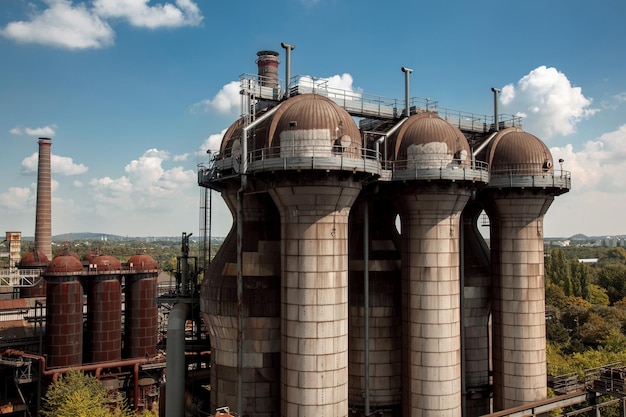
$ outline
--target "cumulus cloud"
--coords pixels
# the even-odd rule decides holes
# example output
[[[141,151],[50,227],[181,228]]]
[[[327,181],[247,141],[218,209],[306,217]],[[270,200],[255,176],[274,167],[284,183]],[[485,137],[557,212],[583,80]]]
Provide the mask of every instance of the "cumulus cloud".
[[[218,152],[220,150],[222,139],[227,129],[225,128],[219,133],[213,134],[206,138],[200,147],[197,153],[198,157],[203,157],[209,151],[212,153]]]
[[[114,33],[110,26],[89,10],[83,2],[74,6],[70,0],[44,0],[48,8],[31,16],[29,20],[12,22],[0,30],[0,34],[15,41],[25,43],[33,43],[52,46],[74,50],[93,48],[101,48],[113,44],[114,38]]]
[[[594,191],[601,191],[613,193],[622,192],[623,188],[622,180],[626,175],[626,166],[623,162],[626,158],[626,123],[614,131],[606,133],[595,139],[586,142],[581,150],[576,151],[571,144],[561,147],[551,148],[551,152],[555,159],[561,158],[565,160],[566,169],[570,171],[577,191],[583,192]]]
[[[592,100],[584,96],[581,88],[572,86],[568,78],[556,69],[540,66],[521,78],[516,85],[510,84],[503,87],[500,96],[503,111],[524,117],[522,122],[525,130],[545,140],[558,135],[568,135],[574,133],[579,122],[595,114],[598,110],[591,107]]]
[[[106,18],[114,18],[125,19],[133,26],[153,29],[165,27],[195,26],[200,24],[203,18],[197,4],[190,0],[176,0],[174,5],[170,3],[158,4],[152,6],[148,4],[150,0],[95,0],[93,4],[95,13],[101,17]]]
[[[207,113],[214,112],[227,115],[234,115],[239,112],[241,96],[240,93],[240,83],[237,81],[233,81],[223,86],[213,99],[206,99],[194,104],[190,108],[190,112],[194,113],[207,112]]]
[[[168,2],[150,5],[150,0],[94,0],[91,8],[86,1],[74,4],[72,0],[43,0],[48,7],[43,10],[38,10],[30,15],[28,20],[10,22],[4,28],[0,28],[0,35],[19,42],[46,45],[73,50],[80,50],[106,47],[114,44],[115,33],[106,19],[120,19],[128,21],[133,26],[152,29],[199,25],[203,19],[200,9],[193,0],[176,0],[174,4]]]
[[[69,157],[65,157],[52,154],[51,157],[51,169],[53,175],[70,176],[83,174],[89,170],[85,165],[74,163],[73,159]],[[22,175],[28,175],[37,173],[38,167],[38,151],[22,161],[21,166]]]
[[[145,208],[158,209],[165,199],[170,202],[178,201],[180,192],[191,187],[196,184],[196,174],[191,170],[184,170],[181,166],[176,166],[169,169],[164,169],[164,163],[172,158],[168,152],[155,149],[149,149],[139,158],[128,163],[124,169],[127,174],[115,179],[108,177],[90,180],[90,183],[94,197],[97,201],[126,208]]]
[[[205,99],[192,105],[189,109],[191,113],[212,112],[228,115],[235,115],[239,113],[241,102],[241,85],[239,81],[232,81],[222,87],[212,99]],[[301,76],[296,83],[302,86],[324,91],[324,93],[333,98],[343,98],[351,100],[360,98],[362,94],[360,90],[353,87],[353,79],[350,74],[346,73],[340,75],[336,75],[326,78],[314,78],[310,76]]]
[[[37,127],[39,128],[18,127],[12,128],[9,132],[14,135],[24,135],[32,137],[42,137],[51,138],[56,135],[56,125],[48,125],[50,126]]]
[[[322,90],[332,98],[342,98],[350,100],[359,99],[362,95],[362,91],[353,87],[353,78],[348,72],[341,75],[336,75],[326,78],[315,78],[308,76],[303,76],[297,81],[300,85],[318,90]]]
[[[35,194],[29,188],[15,187],[11,187],[5,192],[0,194],[0,207],[1,207],[10,211],[22,210],[30,206],[34,203],[34,198]]]

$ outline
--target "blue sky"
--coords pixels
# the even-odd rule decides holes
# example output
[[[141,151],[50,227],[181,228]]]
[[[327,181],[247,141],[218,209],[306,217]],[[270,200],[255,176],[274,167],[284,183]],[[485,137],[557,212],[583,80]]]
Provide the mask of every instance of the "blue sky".
[[[178,235],[182,232],[198,233],[200,190],[196,180],[197,164],[206,161],[206,149],[217,149],[221,134],[240,114],[236,83],[242,73],[256,73],[256,51],[270,49],[281,52],[280,78],[284,77],[284,52],[281,41],[297,45],[292,54],[292,74],[328,78],[335,87],[404,99],[404,66],[411,68],[411,95],[436,99],[440,107],[490,115],[494,112],[491,87],[501,88],[500,112],[525,115],[523,129],[541,138],[572,173],[572,191],[556,199],[545,218],[546,236],[626,234],[623,215],[626,202],[626,79],[626,3],[622,0],[579,1],[550,0],[517,2],[497,0],[464,2],[309,0],[280,0],[269,2],[224,2],[199,0],[3,0],[0,9],[0,137],[2,152],[0,168],[0,229],[34,235],[36,187],[37,137],[51,137],[53,160],[53,234],[88,231],[133,236]],[[214,194],[213,236],[226,235],[232,219],[218,194]]]

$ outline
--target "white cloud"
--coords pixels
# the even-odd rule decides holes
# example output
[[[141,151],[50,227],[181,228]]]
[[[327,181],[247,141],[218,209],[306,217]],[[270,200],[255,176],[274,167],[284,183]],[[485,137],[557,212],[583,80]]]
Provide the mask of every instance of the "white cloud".
[[[584,96],[580,87],[573,87],[565,75],[554,68],[540,66],[521,78],[516,85],[510,84],[503,87],[500,96],[503,112],[523,116],[522,124],[525,130],[545,140],[558,135],[568,135],[574,133],[578,122],[591,116],[599,110],[591,108],[592,100]]]
[[[165,27],[196,26],[200,24],[203,18],[197,4],[190,0],[176,0],[174,5],[170,3],[158,4],[153,6],[149,5],[150,0],[95,0],[93,4],[95,13],[104,18],[116,18],[125,19],[133,26],[153,29]]]
[[[626,165],[624,161],[626,157],[626,123],[614,131],[603,134],[598,138],[585,143],[582,150],[576,152],[571,144],[560,148],[550,148],[555,160],[561,158],[565,160],[566,169],[571,170],[574,188],[580,192],[599,191],[613,193],[624,193],[622,179],[626,177]]]
[[[236,115],[239,111],[241,101],[240,88],[240,83],[237,81],[233,81],[223,86],[213,99],[206,99],[194,104],[190,108],[190,112],[194,113],[205,112],[215,112],[228,115]]]
[[[113,44],[114,33],[110,26],[89,10],[83,2],[74,6],[70,0],[44,0],[49,7],[43,11],[31,16],[30,20],[12,22],[0,30],[1,35],[19,42],[49,45],[74,50],[105,47]]]
[[[353,87],[353,78],[348,72],[341,75],[336,75],[326,78],[314,78],[310,76],[303,76],[299,78],[298,83],[300,85],[325,91],[330,98],[341,98],[349,100],[359,99],[362,95],[362,91]]]
[[[32,205],[34,201],[34,195],[32,191],[28,188],[16,187],[10,187],[8,191],[0,194],[0,207],[7,209],[11,211],[20,211],[25,209]]]
[[[26,127],[24,128],[20,127],[16,127],[10,130],[9,132],[14,135],[24,135],[34,137],[42,137],[51,138],[56,135],[56,125],[51,125],[35,128],[30,128]]]
[[[227,129],[223,129],[220,133],[213,134],[206,138],[198,150],[197,155],[201,158],[206,158],[207,151],[211,151],[213,153],[218,152],[220,149],[222,140],[225,133]]]
[[[182,194],[196,183],[196,173],[178,166],[166,170],[163,166],[164,162],[170,159],[169,153],[155,149],[149,149],[139,158],[128,163],[125,168],[126,175],[114,179],[107,177],[91,180],[90,183],[94,197],[97,201],[125,208],[162,209],[171,204],[176,204],[183,199]]]
[[[183,153],[185,154],[175,155],[173,156],[172,160],[176,162],[180,162],[185,161],[188,159],[189,155],[189,153]]]
[[[83,174],[89,170],[85,165],[74,163],[72,158],[60,156],[52,154],[51,157],[51,166],[52,174],[64,176],[69,176]],[[22,161],[21,166],[22,174],[28,175],[30,174],[37,173],[38,169],[38,151]]]

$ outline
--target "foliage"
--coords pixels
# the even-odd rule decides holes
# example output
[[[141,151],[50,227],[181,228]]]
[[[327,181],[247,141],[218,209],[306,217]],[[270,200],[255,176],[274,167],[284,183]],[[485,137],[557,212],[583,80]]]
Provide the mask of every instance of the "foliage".
[[[44,402],[40,414],[45,417],[135,417],[134,412],[124,403],[114,410],[110,411],[107,399],[107,391],[95,377],[77,370],[70,370],[64,375],[60,376],[58,380],[50,386],[44,398]],[[155,411],[144,410],[137,416],[142,417],[158,417]]]
[[[106,391],[97,379],[76,370],[70,370],[64,375],[60,376],[58,380],[50,386],[44,398],[44,404],[41,411],[41,415],[51,417],[104,417],[110,415],[106,406]]]

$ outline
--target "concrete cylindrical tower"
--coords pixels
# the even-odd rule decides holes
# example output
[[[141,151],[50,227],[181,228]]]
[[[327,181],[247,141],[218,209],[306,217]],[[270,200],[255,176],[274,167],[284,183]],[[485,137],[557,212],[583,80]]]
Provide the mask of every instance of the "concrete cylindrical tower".
[[[566,192],[569,188],[560,188],[553,172],[552,156],[546,145],[534,136],[514,127],[501,131],[493,140],[488,150],[491,173],[488,194],[483,203],[489,216],[491,228],[492,293],[493,301],[493,401],[495,410],[501,410],[526,404],[547,398],[547,385],[543,229],[543,217],[556,195]]]
[[[279,58],[278,60],[279,53],[275,51],[265,50],[257,52],[257,60],[259,83],[262,86],[274,88],[278,87],[278,74]]]
[[[63,367],[78,366],[82,364],[83,344],[83,288],[80,280],[83,273],[83,268],[81,262],[67,250],[59,254],[51,261],[45,274],[47,282],[46,295],[46,348],[49,367]]]
[[[433,113],[422,113],[410,117],[390,139],[395,164],[405,171],[397,173],[399,179],[410,179],[406,184],[396,183],[394,188],[401,219],[402,248],[403,370],[403,416],[433,416],[460,417],[462,412],[460,273],[460,214],[469,198],[472,173],[469,162],[469,145],[463,133]],[[458,178],[459,169],[470,176]]]
[[[401,211],[403,248],[402,252],[403,326],[406,374],[403,381],[405,391],[403,416],[461,416],[461,353],[459,257],[459,221],[460,213],[469,197],[469,191],[452,184],[440,190],[436,185],[428,189],[421,189],[399,197],[398,202]]]
[[[361,185],[353,170],[342,171],[345,158],[361,159],[362,140],[357,127],[348,113],[329,99],[313,94],[295,96],[284,102],[269,124],[267,142],[260,146],[280,148],[279,156],[284,158],[283,169],[278,173],[268,175],[271,182],[270,194],[280,213],[281,224],[282,292],[281,326],[282,336],[281,381],[281,415],[348,417],[348,218],[350,209],[361,189]],[[301,162],[304,158],[315,162],[303,174]],[[326,169],[314,169],[322,165]]]
[[[280,293],[280,219],[278,211],[267,194],[250,194],[243,197],[242,217],[245,234],[242,242],[243,304],[242,308],[243,340],[242,388],[245,394],[245,400],[240,414],[255,417],[269,417],[278,415],[280,411]],[[237,403],[236,390],[231,389],[238,385],[237,362],[238,332],[237,255],[236,222],[209,267],[201,289],[201,311],[211,339],[211,410],[228,403],[233,407]],[[237,202],[237,190],[232,183],[231,188],[222,191],[222,195],[230,209],[235,213]]]
[[[157,262],[148,254],[139,254],[131,257],[128,261],[128,271],[125,276],[125,316],[124,327],[125,331],[124,348],[124,358],[134,358],[153,357],[156,353],[158,314],[156,302],[158,269]]]
[[[402,385],[402,371],[400,251],[400,237],[395,224],[397,213],[392,203],[386,199],[381,199],[364,191],[351,210],[349,236],[350,256],[349,283],[349,397],[351,416],[367,416],[365,408],[369,404],[369,412],[382,416],[396,416],[400,414]],[[365,279],[369,287],[369,338],[366,340]],[[365,210],[367,210],[367,224],[365,224]],[[364,262],[367,257],[368,263],[367,270]],[[369,374],[365,371],[369,363]]]
[[[36,249],[45,254],[48,259],[52,259],[52,255],[51,238],[52,234],[51,193],[51,140],[47,138],[39,138],[39,145],[38,169],[37,192],[36,215],[35,238],[35,245]]]
[[[318,184],[305,185],[290,183],[272,189],[271,194],[281,213],[282,293],[282,387],[282,416],[319,416],[348,417],[348,218],[351,206],[360,192],[360,183],[353,181],[340,181],[331,177]]]
[[[117,361],[121,359],[121,264],[115,257],[105,255],[93,257],[90,262],[88,288],[86,343],[87,362],[96,362]]]

